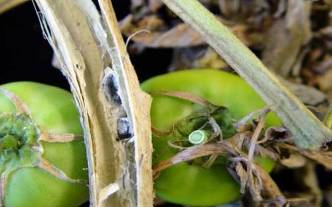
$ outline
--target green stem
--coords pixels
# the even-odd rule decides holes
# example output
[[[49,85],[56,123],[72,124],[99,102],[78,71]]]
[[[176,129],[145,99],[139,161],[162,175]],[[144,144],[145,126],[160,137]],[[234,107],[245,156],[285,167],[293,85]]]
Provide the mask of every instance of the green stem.
[[[200,33],[210,46],[214,48],[226,61],[231,67],[239,73],[258,93],[269,106],[276,112],[293,134],[293,138],[298,147],[305,149],[318,149],[326,140],[331,140],[332,134],[331,130],[326,127],[305,107],[301,101],[290,92],[263,64],[252,52],[213,15],[196,0],[181,0],[177,1],[171,0],[163,0],[164,3],[176,14]]]

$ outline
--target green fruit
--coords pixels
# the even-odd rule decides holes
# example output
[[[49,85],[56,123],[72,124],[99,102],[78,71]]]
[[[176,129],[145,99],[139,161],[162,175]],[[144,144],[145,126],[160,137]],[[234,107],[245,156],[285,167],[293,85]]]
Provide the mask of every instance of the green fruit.
[[[58,88],[42,84],[30,82],[15,82],[0,86],[0,168],[2,189],[1,191],[2,204],[7,207],[65,207],[78,206],[88,200],[88,188],[87,167],[85,149],[78,113],[73,102],[73,99],[70,93]]]
[[[215,105],[226,107],[233,118],[237,120],[256,110],[263,108],[265,104],[252,88],[242,79],[232,74],[215,70],[187,70],[158,76],[146,81],[142,85],[143,90],[151,94],[153,98],[151,113],[152,126],[161,131],[167,131],[171,130],[174,124],[178,123],[182,120],[201,108],[198,105],[183,99],[161,95],[155,95],[159,92],[167,91],[188,92],[201,97]],[[209,168],[205,168],[198,164],[192,163],[182,163],[163,170],[155,182],[155,188],[157,196],[167,201],[185,205],[202,206],[209,206],[228,203],[239,198],[239,185],[235,182],[226,169],[224,164],[216,164]],[[174,136],[167,135],[160,137],[153,137],[154,154],[153,155],[153,163],[155,164],[174,156],[178,151],[168,145],[170,140],[175,140]],[[273,170],[274,162],[266,158],[257,158],[259,163],[268,171]],[[267,118],[267,125],[269,126],[282,124],[280,120],[275,114],[270,113]]]

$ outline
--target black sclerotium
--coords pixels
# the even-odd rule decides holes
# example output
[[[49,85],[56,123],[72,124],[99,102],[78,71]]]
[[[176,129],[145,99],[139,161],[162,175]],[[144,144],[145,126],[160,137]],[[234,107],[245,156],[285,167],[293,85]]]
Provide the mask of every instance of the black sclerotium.
[[[132,126],[128,118],[129,117],[120,117],[117,121],[117,131],[119,140],[129,139],[133,137],[133,131]]]
[[[122,101],[120,96],[119,83],[118,77],[113,71],[109,70],[110,72],[104,77],[103,84],[104,91],[107,101],[120,105],[122,104]]]

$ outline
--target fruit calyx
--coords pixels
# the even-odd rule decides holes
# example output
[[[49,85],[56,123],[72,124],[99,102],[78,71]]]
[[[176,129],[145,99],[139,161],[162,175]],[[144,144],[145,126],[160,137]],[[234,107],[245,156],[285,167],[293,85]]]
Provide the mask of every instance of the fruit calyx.
[[[0,173],[3,173],[5,171],[11,171],[23,166],[27,166],[28,165],[33,166],[33,163],[37,162],[40,154],[41,154],[40,145],[38,142],[38,128],[34,125],[32,120],[27,114],[5,113],[0,113],[0,118]]]
[[[29,116],[25,114],[4,113],[0,115],[0,150],[1,148],[0,156],[4,156],[3,155],[5,151],[14,151],[18,152],[20,149],[26,145],[32,146],[37,144],[38,133],[37,129]]]
[[[43,149],[41,142],[56,142],[60,143],[69,142],[76,140],[81,140],[82,136],[71,134],[65,134],[49,133],[39,128],[32,119],[30,111],[27,105],[17,96],[13,93],[5,89],[0,87],[0,95],[4,95],[16,108],[16,112],[8,113],[0,113],[0,207],[4,205],[4,197],[6,190],[8,179],[11,173],[22,168],[38,168],[48,173],[57,178],[69,183],[75,183],[84,185],[88,185],[85,180],[76,179],[68,177],[65,172],[55,166],[47,160],[42,157]]]

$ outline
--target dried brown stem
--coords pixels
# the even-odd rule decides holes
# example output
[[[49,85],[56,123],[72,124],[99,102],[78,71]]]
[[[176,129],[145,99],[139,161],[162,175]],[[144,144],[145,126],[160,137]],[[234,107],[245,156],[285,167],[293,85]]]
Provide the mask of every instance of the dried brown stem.
[[[169,167],[179,163],[192,160],[201,157],[214,154],[219,154],[227,152],[225,149],[225,143],[223,142],[219,142],[217,143],[209,144],[193,146],[186,149],[176,154],[176,155],[169,159],[161,162],[157,164],[157,165],[153,167],[154,175],[156,175],[161,171]]]
[[[149,113],[151,100],[148,95],[141,91],[137,77],[131,64],[118,25],[111,1],[107,0],[99,0],[101,15],[91,0],[35,0],[41,11],[37,14],[42,15],[40,19],[45,36],[53,48],[57,58],[61,64],[61,69],[68,79],[77,105],[81,115],[89,169],[90,205],[98,207],[110,206],[125,207],[133,206],[142,207],[152,207],[153,191],[151,161],[152,146],[151,139]],[[127,140],[119,140],[118,129],[118,120],[124,116],[128,119],[128,126],[134,131]],[[117,192],[104,198],[103,189],[118,180],[122,181]],[[114,93],[110,88],[115,85],[116,89],[121,100],[121,104],[115,103],[110,99]]]
[[[257,127],[255,129],[250,141],[250,145],[248,155],[248,160],[251,161],[253,159],[258,139],[262,131],[265,124],[265,117],[262,117],[259,121]]]
[[[284,206],[284,205],[287,201],[287,200],[274,181],[268,173],[258,165],[255,165],[255,167],[262,181],[263,189],[266,197],[268,197],[273,201],[277,202],[281,205],[279,206]]]

